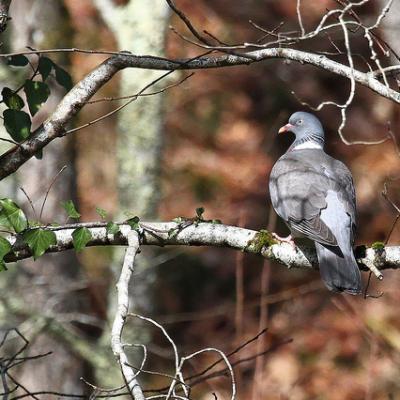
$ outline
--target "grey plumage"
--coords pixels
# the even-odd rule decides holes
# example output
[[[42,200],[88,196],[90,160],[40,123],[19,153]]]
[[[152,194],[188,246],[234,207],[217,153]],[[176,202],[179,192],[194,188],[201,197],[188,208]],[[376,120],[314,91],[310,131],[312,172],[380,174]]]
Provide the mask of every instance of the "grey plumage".
[[[305,237],[315,242],[321,276],[325,284],[330,290],[340,292],[344,291],[353,294],[359,294],[362,289],[360,272],[353,254],[353,248],[356,223],[356,205],[355,192],[351,173],[343,163],[327,155],[323,150],[324,138],[324,132],[321,123],[313,114],[299,112],[292,115],[288,124],[279,131],[292,131],[296,136],[295,140],[286,153],[275,163],[270,176],[269,187],[272,204],[278,215],[285,221],[294,237]]]

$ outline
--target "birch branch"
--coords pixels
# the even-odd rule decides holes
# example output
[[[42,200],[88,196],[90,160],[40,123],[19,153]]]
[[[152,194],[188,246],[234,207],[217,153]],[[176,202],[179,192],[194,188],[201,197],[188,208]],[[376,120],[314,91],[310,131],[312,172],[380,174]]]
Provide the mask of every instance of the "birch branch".
[[[136,378],[137,375],[129,365],[128,359],[124,351],[124,347],[122,343],[122,333],[129,310],[129,293],[128,289],[130,280],[133,272],[135,258],[140,246],[137,231],[129,231],[127,235],[128,247],[127,247],[121,272],[118,282],[116,286],[117,290],[117,309],[112,327],[111,336],[111,344],[112,350],[118,361],[124,380],[133,400],[145,400],[142,390]]]
[[[363,72],[332,60],[325,56],[303,51],[287,48],[269,48],[241,53],[241,55],[233,55],[229,54],[216,57],[203,56],[193,60],[172,60],[160,57],[134,55],[121,53],[106,60],[87,75],[65,96],[51,116],[24,142],[12,148],[0,157],[0,180],[15,172],[18,168],[53,140],[66,135],[66,125],[84,106],[93,95],[119,71],[125,68],[139,68],[171,71],[216,68],[244,65],[271,59],[283,59],[295,61],[304,64],[312,65],[337,75],[342,76],[370,89],[383,97],[400,104],[400,93],[388,87],[377,79],[377,75],[373,72]]]
[[[266,231],[258,231],[227,225],[208,222],[192,223],[158,222],[142,222],[141,226],[140,245],[171,246],[181,245],[186,246],[205,246],[229,248],[238,250],[248,253],[258,254],[270,260],[275,261],[289,268],[317,268],[318,264],[315,249],[303,246],[294,248],[289,244],[277,241]],[[120,233],[115,235],[107,234],[105,223],[85,223],[83,224],[73,224],[60,227],[47,227],[54,232],[57,238],[57,245],[50,247],[47,252],[59,252],[73,248],[72,232],[78,227],[85,226],[90,230],[92,238],[86,246],[128,245],[128,233],[132,230],[129,225],[120,224]],[[361,269],[368,270],[374,267],[380,269],[395,269],[400,268],[400,246],[384,246],[378,243],[370,247],[366,246],[357,246],[355,253],[357,261]],[[13,252],[5,256],[5,262],[11,262],[31,257],[32,252],[19,236],[8,238],[13,246]]]

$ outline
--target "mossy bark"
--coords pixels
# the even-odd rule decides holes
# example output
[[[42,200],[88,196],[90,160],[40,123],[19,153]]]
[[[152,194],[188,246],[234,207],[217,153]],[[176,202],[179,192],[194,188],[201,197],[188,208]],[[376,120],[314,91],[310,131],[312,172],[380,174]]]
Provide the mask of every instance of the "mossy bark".
[[[154,96],[142,97],[118,113],[118,134],[117,155],[119,168],[118,181],[119,202],[121,210],[125,210],[142,218],[150,218],[155,216],[160,195],[160,158],[163,139],[163,94]],[[170,13],[167,3],[163,1],[131,0],[126,5],[118,7],[114,6],[112,10],[107,8],[108,2],[96,1],[98,7],[115,36],[120,50],[129,51],[135,54],[148,54],[164,56],[165,36]],[[136,94],[146,85],[160,76],[163,72],[141,69],[127,68],[121,72],[120,89],[120,96],[127,96]]]
[[[82,279],[78,262],[74,253],[46,257],[36,263],[31,260],[20,262],[14,276],[7,274],[7,278],[14,281],[8,285],[23,304],[24,314],[16,313],[6,306],[1,312],[8,314],[5,320],[9,326],[22,324],[33,329],[21,331],[31,342],[26,355],[41,354],[51,351],[52,355],[35,361],[35,366],[28,362],[20,365],[18,373],[18,380],[31,391],[52,390],[70,393],[86,393],[87,388],[79,378],[87,373],[86,364],[60,337],[55,337],[50,333],[49,326],[51,320],[59,321],[66,313],[86,312],[86,303],[81,290],[78,294],[74,288]],[[74,177],[74,155],[70,140],[66,139],[51,143],[46,149],[42,160],[32,158],[7,180],[15,182],[14,188],[23,187],[31,198],[38,217],[44,196],[55,175],[65,164],[68,169],[57,179],[49,193],[43,215],[43,221],[55,221],[60,211],[60,201],[73,197],[75,184]],[[10,9],[11,21],[7,30],[10,42],[10,51],[23,51],[28,46],[35,48],[48,48],[69,47],[71,34],[69,20],[62,2],[50,0],[19,0],[12,3]],[[41,123],[60,101],[66,91],[49,79],[51,93],[50,97],[33,119],[33,127]],[[19,189],[9,196],[16,199],[28,214],[30,219],[35,219],[28,201]],[[18,69],[18,75],[7,85],[13,88],[19,86],[25,77],[26,69]],[[38,324],[38,313],[44,319],[48,318],[48,323]],[[65,56],[56,57],[52,60],[63,63]],[[66,321],[61,325],[66,329],[71,329],[70,323]]]
[[[118,165],[118,192],[120,217],[125,218],[122,213],[127,212],[131,215],[137,215],[141,218],[155,218],[160,197],[160,163],[163,140],[163,94],[153,96],[141,97],[118,113],[117,159]],[[165,1],[131,0],[118,7],[108,0],[95,0],[95,3],[109,27],[115,35],[119,50],[129,51],[135,54],[148,54],[164,56],[165,35],[168,24],[170,11]],[[159,77],[163,72],[151,70],[127,68],[121,72],[119,96],[127,96],[136,94],[145,86]],[[138,307],[142,310],[149,310],[152,306],[151,286],[156,278],[153,268],[148,273],[140,275],[134,282],[134,288],[131,292],[131,307]],[[148,331],[127,325],[124,330],[124,341],[147,343],[149,339]],[[98,371],[97,378],[102,384],[114,386],[121,377],[118,370],[112,369],[120,375],[110,374],[110,370]],[[115,307],[115,291],[112,285],[109,297],[109,320],[114,319]],[[121,269],[122,261],[122,252],[115,252],[114,265],[115,280]],[[146,268],[146,260],[151,259],[151,252],[146,251],[146,255],[138,259],[138,269]],[[110,332],[105,330],[101,342],[103,346],[110,341]]]

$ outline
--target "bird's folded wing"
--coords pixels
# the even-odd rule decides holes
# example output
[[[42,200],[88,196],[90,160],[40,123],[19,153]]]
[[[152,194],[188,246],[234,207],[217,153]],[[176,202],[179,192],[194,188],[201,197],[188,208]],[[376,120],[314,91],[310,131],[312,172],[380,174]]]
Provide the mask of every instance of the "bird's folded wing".
[[[290,219],[288,223],[292,230],[294,230],[302,234],[306,237],[310,239],[329,246],[337,246],[338,244],[334,235],[327,225],[322,221],[318,215],[313,218],[309,220],[302,219],[304,220],[297,221]]]
[[[287,223],[292,230],[300,233],[310,239],[329,246],[339,246],[331,229],[320,219],[321,211],[327,207],[326,197],[328,190],[336,191],[346,210],[351,216],[354,208],[351,175],[345,171],[340,170],[340,174],[335,173],[331,168],[323,167],[324,161],[331,160],[323,152],[323,158],[319,160],[312,160],[313,153],[293,152],[282,157],[275,165],[271,173],[270,182],[271,199],[275,210]]]

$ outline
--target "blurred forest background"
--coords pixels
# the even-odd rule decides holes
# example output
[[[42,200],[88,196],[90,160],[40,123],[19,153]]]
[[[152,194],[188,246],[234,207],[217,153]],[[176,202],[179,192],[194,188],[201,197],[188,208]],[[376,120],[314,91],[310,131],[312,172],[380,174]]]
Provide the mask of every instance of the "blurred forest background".
[[[196,207],[205,207],[205,218],[254,229],[267,228],[285,235],[286,229],[271,211],[267,185],[270,168],[291,142],[290,136],[278,137],[277,132],[293,111],[306,110],[292,92],[312,106],[326,100],[344,102],[348,95],[349,81],[313,67],[280,60],[269,60],[247,66],[198,71],[182,84],[156,96],[138,99],[126,108],[123,114],[137,118],[123,128],[118,114],[52,144],[60,153],[44,150],[44,161],[32,160],[25,165],[19,181],[1,189],[9,192],[22,185],[33,198],[40,200],[62,165],[68,165],[54,186],[58,196],[44,218],[63,222],[60,200],[76,199],[83,221],[99,220],[95,207],[106,209],[117,220],[125,211],[143,218],[165,221],[181,216],[194,217]],[[400,321],[398,317],[400,273],[386,270],[383,282],[371,281],[370,293],[384,292],[378,299],[348,298],[330,293],[322,286],[318,271],[290,270],[257,257],[225,249],[181,247],[143,251],[135,289],[138,310],[163,324],[184,353],[212,345],[228,353],[266,327],[268,332],[232,357],[233,362],[269,348],[270,352],[235,367],[240,399],[400,399]],[[90,341],[93,351],[104,339],[110,303],[107,290],[114,287],[113,269],[120,267],[110,249],[91,248],[78,255],[61,254],[52,270],[45,263],[54,263],[55,255],[19,265],[0,277],[25,303],[14,304],[10,297],[2,298],[3,317],[8,313],[7,325],[19,325],[35,352],[55,351],[47,360],[35,361],[19,372],[32,386],[76,393],[80,376],[104,385],[95,369],[117,368],[110,351],[110,364],[95,360],[76,346],[77,340]],[[144,30],[128,38],[115,30],[99,10],[100,1],[81,0],[49,1],[16,0],[13,4],[7,42],[11,50],[22,50],[27,44],[41,48],[73,48],[129,50],[136,54],[165,55],[172,58],[193,57],[203,52],[168,30],[169,23],[183,32],[183,24],[173,15],[164,16],[165,30],[157,23],[147,34],[150,42],[156,36],[158,48],[143,45]],[[358,224],[357,245],[386,240],[396,214],[381,194],[385,182],[389,183],[389,196],[399,205],[400,157],[392,140],[376,146],[347,146],[339,139],[340,110],[327,106],[318,114],[326,130],[327,153],[345,162],[353,173],[358,201]],[[295,0],[176,0],[178,6],[199,26],[227,43],[254,42],[261,34],[249,24],[249,19],[271,30],[284,20],[286,30],[298,30]],[[118,134],[124,128],[129,136],[139,135],[149,127],[157,129],[156,164],[145,169],[152,183],[151,206],[143,198],[120,193],[121,157],[118,153]],[[386,137],[388,120],[396,137],[400,136],[399,107],[358,85],[355,99],[348,111],[344,135],[350,140],[374,140]],[[156,332],[145,328],[140,334],[150,348],[152,368],[166,372],[172,363],[167,341]],[[77,82],[106,56],[73,53],[58,58]],[[327,10],[338,6],[334,0],[301,2],[304,27],[313,28]],[[397,0],[379,32],[400,54],[400,11]],[[200,385],[192,398],[229,398],[229,379],[219,378]],[[75,121],[78,126],[113,109],[117,102],[101,102],[86,106]],[[124,173],[134,181],[142,163],[138,148],[125,144],[122,159],[131,162]],[[303,48],[315,51],[335,51],[329,39],[323,35]],[[150,81],[132,69],[120,78],[129,80],[137,92]],[[360,9],[360,15],[367,20],[377,16],[385,2],[375,1]],[[125,91],[114,78],[96,97],[118,96]],[[356,33],[351,38],[354,53],[367,54],[364,38]],[[64,372],[61,385],[43,365],[47,363]],[[163,377],[146,377],[146,387],[162,387]],[[200,371],[212,358],[207,356],[193,364],[193,371]],[[57,99],[36,117],[39,124],[57,103]],[[395,228],[389,243],[400,244],[400,229]],[[2,72],[2,83],[18,80],[18,75],[9,78]],[[48,319],[38,326],[37,321],[44,309]],[[93,320],[72,317],[78,310]],[[57,164],[40,167],[48,156]],[[27,200],[19,193],[20,202],[29,212]],[[188,74],[178,73],[163,86]],[[52,328],[53,320],[68,333]],[[71,370],[73,377],[68,387],[65,382]],[[114,3],[125,7],[129,1],[118,0]],[[137,22],[125,29],[141,29]],[[57,279],[62,290],[54,290]],[[143,125],[139,118],[151,118]],[[41,32],[47,24],[51,32]],[[39,309],[30,310],[36,302]]]

